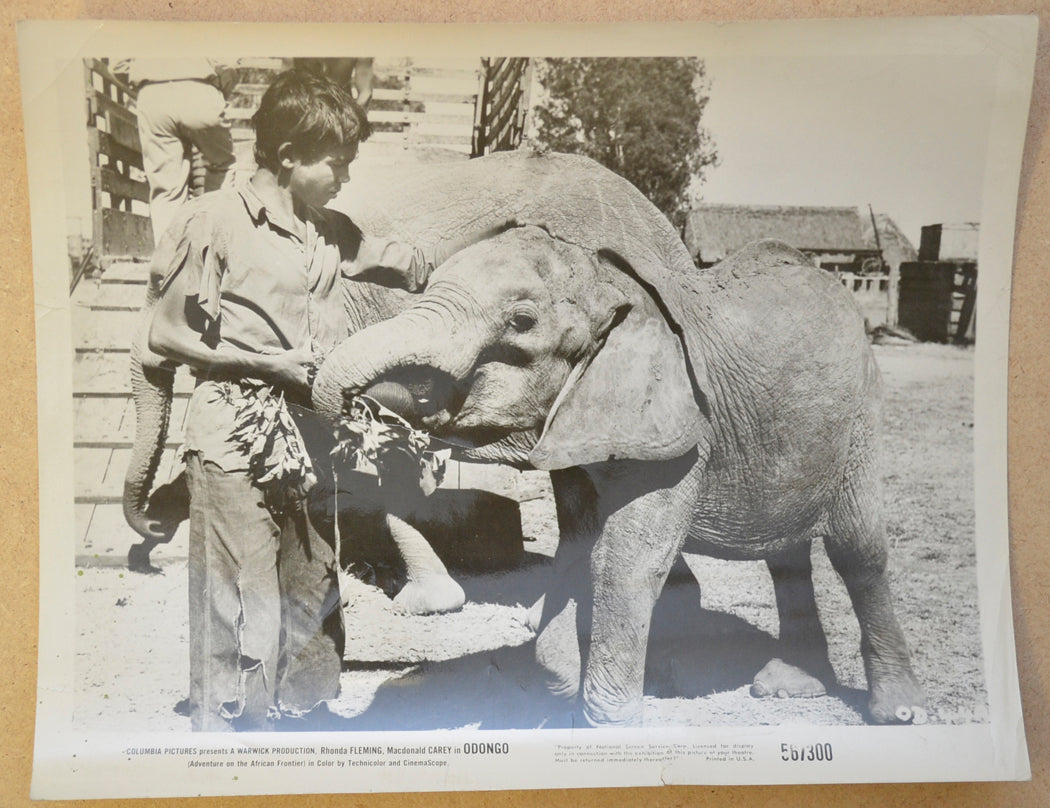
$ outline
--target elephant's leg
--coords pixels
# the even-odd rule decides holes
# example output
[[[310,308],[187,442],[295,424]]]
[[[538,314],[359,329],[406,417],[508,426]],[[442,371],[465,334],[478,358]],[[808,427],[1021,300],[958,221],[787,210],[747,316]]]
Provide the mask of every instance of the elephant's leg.
[[[838,499],[830,514],[829,533],[825,542],[830,560],[847,587],[861,629],[861,648],[868,684],[870,718],[877,723],[921,723],[926,720],[925,695],[913,672],[905,639],[896,617],[887,576],[888,552],[882,510],[881,487],[871,450],[870,429],[858,429],[851,447],[851,457]]]
[[[386,525],[405,565],[407,582],[394,599],[395,604],[412,614],[444,613],[459,610],[465,602],[464,590],[449,574],[446,568],[425,537],[408,522],[408,516],[422,495],[418,483],[418,470],[414,464],[405,462],[403,458],[395,457],[383,467],[383,482],[380,489],[386,511]]]
[[[537,630],[536,651],[537,662],[544,671],[546,688],[553,696],[574,700],[581,688],[583,659],[581,641],[585,646],[589,637],[592,598],[590,557],[598,532],[595,492],[589,478],[580,468],[552,472],[552,480],[558,517],[560,537],[554,560],[552,578],[544,596],[534,607],[530,618]]]
[[[465,593],[461,586],[453,579],[424,536],[396,513],[386,513],[386,523],[392,537],[405,563],[407,581],[393,601],[410,614],[429,614],[449,612],[459,610],[465,602]]]
[[[833,681],[834,675],[830,665],[826,640],[818,615],[813,586],[810,554],[811,542],[806,539],[766,562],[773,580],[780,625],[777,657],[770,661],[755,677],[751,690],[752,695],[758,697],[814,697],[826,694],[826,683]]]
[[[645,660],[653,608],[687,533],[698,491],[700,475],[695,452],[683,458],[663,463],[616,463],[602,470],[596,483],[601,510],[607,515],[591,559],[594,594],[591,641],[585,671],[583,696],[586,720],[595,725],[631,725],[641,723]]]

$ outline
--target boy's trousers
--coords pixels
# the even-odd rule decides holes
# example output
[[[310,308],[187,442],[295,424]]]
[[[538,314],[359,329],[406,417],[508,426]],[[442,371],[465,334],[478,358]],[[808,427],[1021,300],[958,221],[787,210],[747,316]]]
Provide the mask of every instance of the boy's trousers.
[[[226,472],[192,452],[186,457],[190,500],[189,605],[190,627],[191,722],[193,730],[268,729],[279,716],[291,719],[338,695],[345,636],[334,551],[309,522],[306,506],[281,515],[270,511],[261,490],[252,483],[248,472]]]

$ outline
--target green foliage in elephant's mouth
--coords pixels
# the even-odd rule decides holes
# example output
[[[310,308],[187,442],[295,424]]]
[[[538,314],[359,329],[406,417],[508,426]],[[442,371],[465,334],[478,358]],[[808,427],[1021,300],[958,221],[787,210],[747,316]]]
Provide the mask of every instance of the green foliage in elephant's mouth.
[[[403,418],[370,396],[362,395],[347,395],[335,429],[336,447],[331,451],[334,458],[358,470],[374,471],[379,477],[381,484],[417,484],[427,496],[436,489],[444,477],[446,462],[451,452],[448,448],[434,449],[429,433],[414,428]]]

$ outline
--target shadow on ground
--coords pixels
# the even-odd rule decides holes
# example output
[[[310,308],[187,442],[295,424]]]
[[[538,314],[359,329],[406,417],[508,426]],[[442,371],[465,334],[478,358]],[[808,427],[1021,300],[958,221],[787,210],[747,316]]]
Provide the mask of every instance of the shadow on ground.
[[[585,725],[581,715],[569,704],[547,696],[541,671],[536,664],[534,640],[521,645],[474,653],[446,661],[422,663],[401,674],[391,669],[392,677],[379,686],[369,704],[351,718],[328,713],[318,722],[291,729],[340,731],[427,730],[468,727],[479,729],[568,728]],[[776,638],[736,616],[702,609],[695,582],[669,585],[655,608],[647,661],[645,692],[647,699],[695,699],[748,687],[756,673],[775,654]],[[856,707],[864,701],[863,692],[842,690],[833,695]],[[382,669],[373,662],[369,669]]]

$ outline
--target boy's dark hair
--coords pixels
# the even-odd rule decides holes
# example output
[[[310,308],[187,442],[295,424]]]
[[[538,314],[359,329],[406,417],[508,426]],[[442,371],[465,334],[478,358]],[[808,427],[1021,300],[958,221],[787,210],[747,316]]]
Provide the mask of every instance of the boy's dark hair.
[[[256,135],[254,152],[257,165],[275,172],[279,169],[278,149],[284,143],[291,143],[298,158],[305,162],[313,162],[342,147],[355,146],[369,136],[370,128],[364,112],[347,91],[331,81],[302,70],[294,69],[280,74],[267,89],[252,120]]]

